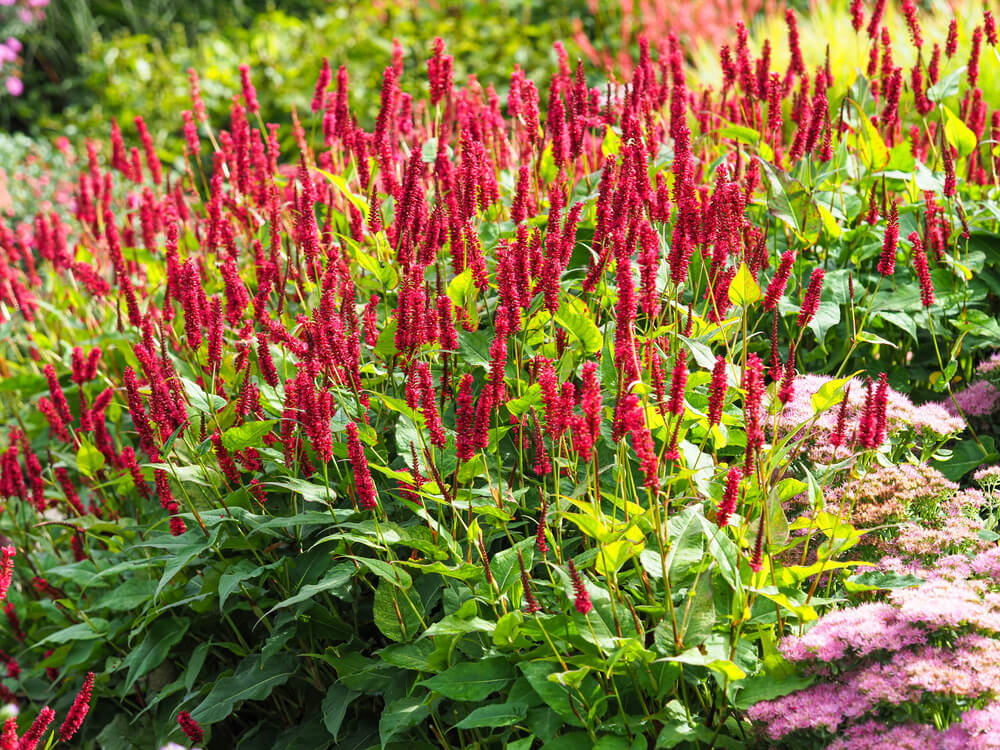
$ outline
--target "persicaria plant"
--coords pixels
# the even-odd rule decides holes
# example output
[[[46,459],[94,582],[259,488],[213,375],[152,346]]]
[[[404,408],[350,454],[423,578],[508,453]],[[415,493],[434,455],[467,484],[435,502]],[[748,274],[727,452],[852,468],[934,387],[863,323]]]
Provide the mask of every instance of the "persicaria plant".
[[[928,583],[927,561],[942,552],[974,570],[996,563],[995,484],[970,489],[965,476],[997,460],[994,441],[960,385],[981,359],[979,382],[992,383],[996,301],[997,116],[976,87],[979,56],[996,42],[990,15],[974,38],[946,41],[946,56],[920,54],[912,71],[897,66],[904,44],[926,49],[917,11],[904,3],[908,37],[894,40],[882,23],[885,5],[853,4],[850,22],[873,56],[865,74],[838,82],[826,61],[807,64],[794,12],[787,11],[788,68],[753,50],[745,25],[721,52],[721,88],[695,88],[677,38],[643,40],[626,76],[601,76],[557,46],[557,70],[548,81],[530,81],[517,66],[503,86],[456,82],[446,42],[429,45],[424,90],[402,90],[403,49],[385,69],[377,118],[368,125],[353,115],[349,67],[324,62],[306,112],[264,113],[248,66],[233,72],[239,86],[225,130],[208,121],[196,70],[188,72],[192,108],[176,117],[185,152],[170,168],[138,116],[134,144],[111,122],[107,142],[88,140],[70,223],[44,213],[23,229],[0,226],[0,370],[5,426],[0,457],[6,608],[4,698],[33,721],[17,747],[35,747],[60,710],[68,716],[57,735],[108,748],[186,742],[212,747],[651,747],[736,747],[804,739],[815,747],[871,747],[878,736],[982,744],[996,715],[995,591],[971,573]]]

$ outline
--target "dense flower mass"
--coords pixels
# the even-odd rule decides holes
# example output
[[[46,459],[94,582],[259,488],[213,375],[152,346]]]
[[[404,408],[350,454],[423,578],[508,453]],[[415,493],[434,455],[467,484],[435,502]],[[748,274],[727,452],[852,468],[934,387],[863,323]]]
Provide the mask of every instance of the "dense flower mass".
[[[837,80],[829,58],[816,65],[795,11],[781,9],[782,39],[757,44],[742,21],[720,53],[721,85],[697,86],[681,38],[639,39],[637,55],[617,71],[590,69],[558,43],[551,77],[533,80],[517,65],[501,87],[462,72],[447,40],[387,49],[374,118],[366,118],[349,65],[325,58],[294,110],[270,123],[268,77],[255,65],[238,65],[226,124],[211,122],[197,72],[189,70],[190,109],[177,115],[178,148],[168,161],[142,115],[114,119],[82,148],[69,217],[44,210],[22,225],[0,224],[0,409],[6,417],[0,440],[0,585],[9,632],[0,633],[1,696],[33,717],[20,748],[40,743],[55,714],[32,703],[45,694],[69,709],[58,736],[98,745],[116,731],[216,745],[421,745],[502,747],[519,745],[736,744],[752,736],[807,747],[859,747],[876,742],[988,745],[1000,695],[999,501],[992,427],[998,365],[988,355],[996,297],[992,247],[1000,121],[980,89],[994,22],[941,44],[914,3],[904,2],[895,39],[886,2],[845,14],[872,54],[852,80]],[[761,684],[773,698],[749,704]]]

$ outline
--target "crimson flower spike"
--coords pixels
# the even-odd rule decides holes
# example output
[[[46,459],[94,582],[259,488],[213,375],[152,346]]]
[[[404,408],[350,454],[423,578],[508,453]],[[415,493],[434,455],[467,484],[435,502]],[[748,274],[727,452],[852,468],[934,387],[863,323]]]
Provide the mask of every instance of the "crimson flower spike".
[[[726,526],[731,515],[736,511],[739,494],[739,485],[742,478],[742,470],[735,466],[730,468],[727,475],[724,493],[717,510],[717,524],[720,529]]]
[[[77,732],[82,724],[89,710],[92,690],[95,676],[93,672],[88,672],[83,685],[72,705],[59,731],[59,739],[64,742],[68,742]]]
[[[186,710],[178,714],[178,723],[184,733],[192,743],[198,744],[202,742],[204,736],[203,731],[199,724],[191,716]]]
[[[593,608],[591,600],[582,577],[578,571],[573,560],[569,558],[568,563],[569,572],[575,595],[574,605],[578,613],[585,615],[589,613]]]

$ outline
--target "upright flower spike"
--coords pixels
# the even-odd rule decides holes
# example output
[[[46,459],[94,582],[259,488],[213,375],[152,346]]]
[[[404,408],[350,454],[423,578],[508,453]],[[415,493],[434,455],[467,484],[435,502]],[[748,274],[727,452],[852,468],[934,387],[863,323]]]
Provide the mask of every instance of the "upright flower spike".
[[[765,529],[766,523],[763,514],[758,520],[758,527],[752,556],[749,564],[751,569],[755,572],[761,572],[763,565],[763,552]]]
[[[928,265],[928,261],[918,232],[914,231],[907,237],[913,247],[913,260],[919,283],[921,292],[921,300],[924,307],[929,307],[933,305],[935,301],[933,282],[932,282]]]
[[[763,306],[766,311],[773,311],[784,294],[787,284],[791,274],[795,259],[795,252],[791,249],[782,254],[777,272],[768,285],[765,295]]]
[[[548,550],[546,535],[545,536],[547,522],[548,502],[543,492],[542,495],[536,534],[536,546],[540,554],[544,556]]]
[[[845,435],[847,412],[849,404],[850,384],[848,384],[839,408],[835,429],[830,438],[830,443],[836,449],[845,443]]]
[[[892,276],[894,272],[899,233],[898,203],[895,199],[891,206],[884,236],[882,250],[878,266],[879,273],[884,277]]]
[[[17,722],[16,718],[11,718],[6,720],[3,729],[2,736],[0,736],[0,750],[17,750],[19,740],[17,733]]]
[[[360,507],[364,510],[374,510],[378,505],[376,491],[364,453],[363,447],[360,441],[357,425],[352,421],[347,424],[346,429],[348,440],[348,454],[353,469],[357,496]]]
[[[579,614],[586,615],[592,610],[593,606],[583,580],[575,565],[573,560],[569,558],[568,563],[569,572],[575,595],[574,606]]]
[[[521,551],[522,550],[518,549],[518,563],[519,565],[525,605],[525,612],[528,614],[534,614],[541,611],[541,607],[537,601],[532,590],[530,578],[526,569]]]
[[[90,708],[91,693],[93,688],[95,676],[93,672],[88,672],[83,685],[72,705],[59,731],[60,741],[67,742],[76,734],[83,722]]]
[[[190,713],[186,711],[182,711],[177,716],[178,723],[186,737],[194,744],[199,744],[203,741],[204,735],[203,731],[199,724],[191,717]]]
[[[677,353],[671,381],[670,397],[668,402],[667,411],[677,416],[682,416],[684,411],[684,396],[687,377],[686,351],[681,348]]]
[[[718,506],[717,511],[717,524],[720,529],[725,527],[728,523],[729,519],[736,510],[738,502],[739,492],[739,485],[742,478],[742,470],[735,466],[730,468],[727,474],[726,482],[723,497]]]
[[[709,389],[709,398],[708,415],[710,426],[719,425],[721,421],[727,388],[726,369],[726,359],[724,355],[718,355],[714,364]]]
[[[745,393],[744,400],[744,411],[747,437],[746,444],[746,451],[745,474],[749,475],[755,463],[755,453],[763,445],[765,437],[761,420],[761,407],[765,389],[763,375],[764,367],[762,362],[757,354],[750,354],[747,360],[743,375],[742,387]]]
[[[818,309],[820,302],[820,297],[825,273],[822,268],[818,268],[813,271],[810,279],[799,314],[797,322],[799,328],[805,328],[815,315]]]
[[[55,717],[55,711],[48,707],[44,707],[40,712],[25,734],[21,739],[17,747],[18,750],[35,750],[46,730]]]
[[[4,599],[11,584],[13,575],[13,559],[16,554],[16,549],[12,546],[8,545],[0,548],[0,602]]]

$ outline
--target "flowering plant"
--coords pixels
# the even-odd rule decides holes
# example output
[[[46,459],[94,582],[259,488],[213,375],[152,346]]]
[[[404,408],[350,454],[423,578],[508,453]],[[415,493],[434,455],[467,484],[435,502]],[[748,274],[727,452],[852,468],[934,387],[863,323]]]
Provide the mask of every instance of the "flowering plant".
[[[185,148],[177,171],[164,164],[142,116],[131,139],[113,119],[107,144],[88,141],[69,219],[43,212],[21,233],[0,224],[3,406],[8,422],[0,458],[1,530],[17,548],[3,644],[16,668],[3,687],[32,710],[43,693],[83,722],[80,735],[103,745],[149,747],[171,742],[288,747],[396,745],[529,746],[741,746],[752,738],[754,716],[776,736],[841,728],[807,722],[775,729],[763,707],[748,715],[764,681],[794,696],[792,638],[820,638],[823,610],[919,581],[866,549],[924,558],[935,544],[959,554],[989,554],[986,536],[927,539],[961,516],[968,535],[991,532],[973,518],[986,499],[954,484],[996,454],[988,437],[972,433],[951,389],[959,366],[978,353],[943,349],[942,326],[995,304],[985,280],[968,277],[968,240],[996,220],[972,208],[996,190],[995,158],[972,126],[987,116],[971,72],[960,117],[948,104],[961,87],[934,89],[935,128],[926,124],[926,86],[906,98],[877,16],[870,19],[877,63],[838,101],[827,68],[805,71],[792,14],[787,17],[793,63],[783,72],[750,55],[745,26],[722,52],[723,90],[692,90],[678,40],[641,49],[628,83],[593,80],[557,46],[558,69],[545,85],[514,68],[506,97],[472,79],[458,87],[446,42],[436,39],[426,57],[427,94],[400,86],[407,56],[398,44],[383,75],[378,115],[370,132],[353,116],[349,68],[324,62],[306,107],[282,124],[264,122],[252,68],[241,66],[226,130],[212,126],[196,70],[188,71],[191,106],[177,117]],[[898,618],[919,589],[893,592],[879,622],[901,631],[915,622],[950,628],[947,655],[935,629],[894,667],[893,686],[920,690],[901,676],[909,658],[988,664],[993,641],[964,620]],[[897,355],[882,323],[915,311],[927,320],[909,353],[933,365],[955,411],[911,401],[887,369]],[[950,597],[979,602],[983,622],[994,616],[990,591],[957,581]],[[948,698],[988,710],[991,682]],[[71,703],[81,681],[95,702],[86,719]],[[993,715],[962,712],[969,737]],[[884,695],[874,693],[862,709],[876,721]],[[936,81],[954,73],[938,54]],[[941,707],[941,727],[960,713]]]

